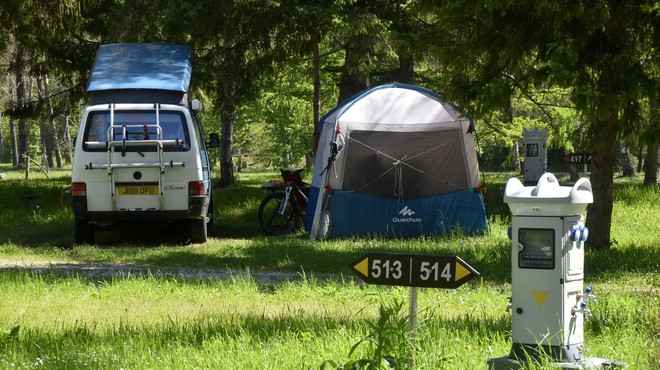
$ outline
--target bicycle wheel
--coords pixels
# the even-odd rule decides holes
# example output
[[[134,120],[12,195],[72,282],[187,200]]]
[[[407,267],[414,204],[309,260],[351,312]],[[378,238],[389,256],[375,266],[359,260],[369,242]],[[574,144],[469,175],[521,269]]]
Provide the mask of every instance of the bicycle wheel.
[[[268,195],[264,198],[259,207],[258,216],[260,226],[267,234],[274,235],[284,235],[291,232],[297,228],[300,222],[301,212],[291,197],[285,209],[283,214],[279,214],[280,205],[284,201],[285,195],[283,192],[276,192]]]

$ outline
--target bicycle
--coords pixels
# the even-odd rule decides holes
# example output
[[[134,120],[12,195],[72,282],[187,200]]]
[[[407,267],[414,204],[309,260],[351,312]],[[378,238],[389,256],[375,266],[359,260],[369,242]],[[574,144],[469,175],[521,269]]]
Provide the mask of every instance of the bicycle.
[[[284,181],[276,180],[272,180],[261,186],[262,190],[271,192],[262,201],[259,207],[258,214],[259,223],[264,232],[271,235],[285,235],[295,230],[299,227],[301,220],[304,216],[310,190],[310,184],[303,181],[300,174],[304,169],[292,170],[280,169],[281,174]]]

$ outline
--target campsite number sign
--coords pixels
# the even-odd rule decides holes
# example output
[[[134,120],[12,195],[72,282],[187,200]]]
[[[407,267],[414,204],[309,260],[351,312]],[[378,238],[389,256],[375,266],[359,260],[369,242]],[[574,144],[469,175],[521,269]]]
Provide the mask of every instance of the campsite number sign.
[[[563,157],[564,162],[571,164],[586,164],[591,163],[591,157],[592,157],[591,153],[570,153]]]
[[[363,256],[349,266],[361,279],[370,284],[454,289],[480,274],[457,256],[411,254],[371,252]]]

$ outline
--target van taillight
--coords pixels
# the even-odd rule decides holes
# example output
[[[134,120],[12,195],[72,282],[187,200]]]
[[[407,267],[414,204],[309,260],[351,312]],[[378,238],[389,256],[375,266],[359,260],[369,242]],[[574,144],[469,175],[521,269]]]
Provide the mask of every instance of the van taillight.
[[[188,190],[189,196],[200,195],[205,195],[204,184],[203,182],[189,182],[188,185]]]
[[[85,197],[86,195],[86,184],[84,183],[72,183],[72,187],[71,188],[72,192],[72,196],[79,197]]]

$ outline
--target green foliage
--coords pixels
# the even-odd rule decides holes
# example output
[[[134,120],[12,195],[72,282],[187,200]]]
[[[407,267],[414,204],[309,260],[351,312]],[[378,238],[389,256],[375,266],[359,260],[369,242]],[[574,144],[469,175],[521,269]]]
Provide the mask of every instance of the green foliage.
[[[349,357],[353,356],[361,347],[368,346],[366,357],[340,364],[328,359],[322,363],[320,369],[332,368],[340,370],[353,369],[369,369],[376,370],[385,369],[390,370],[407,368],[410,363],[410,349],[411,345],[408,339],[409,331],[409,326],[407,318],[402,313],[404,302],[395,300],[390,302],[386,302],[381,304],[376,322],[369,323],[370,334],[351,346]]]
[[[238,107],[235,126],[234,155],[247,155],[244,159],[250,167],[269,168],[304,167],[306,158],[313,146],[312,139],[313,126],[312,107],[311,66],[307,62],[297,69],[284,68],[257,99]],[[329,91],[321,96],[322,110],[329,110],[336,104],[336,93]],[[332,74],[323,74],[323,84],[334,84],[333,79],[337,77]],[[338,62],[335,56],[326,56],[333,63]]]
[[[441,3],[420,1],[412,9],[420,15],[434,14],[428,24],[420,29],[415,42],[426,47],[432,59],[429,77],[437,90],[464,109],[478,120],[484,120],[488,128],[508,142],[520,136],[519,125],[512,121],[514,117],[522,118],[531,124],[550,127],[550,142],[554,147],[585,148],[591,144],[587,128],[592,127],[596,116],[603,116],[608,109],[622,112],[620,116],[626,136],[633,133],[646,119],[640,119],[643,105],[639,104],[646,95],[643,87],[648,78],[654,78],[654,72],[643,72],[639,54],[651,48],[648,28],[653,26],[646,14],[637,7],[616,5],[603,1],[587,6],[579,2],[562,4],[552,1],[529,2],[491,1]],[[617,28],[621,24],[630,24],[624,28]]]
[[[275,168],[298,167],[304,164],[304,159],[311,146],[313,125],[308,102],[295,96],[273,92],[263,94],[258,102],[243,107],[239,110],[235,134],[236,134],[235,153],[240,151],[249,156],[250,164],[259,167]]]
[[[84,2],[58,1],[46,4],[26,0],[3,5],[2,16],[12,21],[3,23],[2,30],[11,33],[20,28],[19,41],[31,50],[31,73],[45,72],[61,81],[62,88],[80,86],[57,97],[56,111],[78,105],[84,83],[98,42],[174,42],[194,44],[196,52],[193,83],[194,97],[201,97],[214,111],[205,114],[213,117],[204,121],[208,131],[219,132],[220,113],[232,105],[237,109],[234,145],[243,152],[256,153],[258,163],[273,166],[299,165],[305,153],[312,151],[310,39],[313,32],[321,33],[322,113],[336,105],[337,87],[345,63],[343,49],[349,39],[363,35],[367,56],[351,67],[369,73],[372,85],[395,81],[400,55],[414,55],[415,81],[440,93],[475,118],[483,148],[510,148],[513,141],[520,139],[521,128],[549,128],[551,148],[587,148],[590,136],[585,129],[592,120],[578,115],[605,95],[599,92],[598,76],[589,72],[604,68],[625,70],[623,80],[612,79],[611,85],[625,88],[625,94],[611,94],[627,101],[623,108],[624,134],[635,136],[646,120],[646,100],[637,99],[641,92],[638,82],[642,71],[653,77],[653,62],[635,69],[635,48],[626,48],[620,57],[613,57],[598,43],[600,30],[621,20],[615,7],[603,1],[587,6],[579,2],[560,4],[553,1],[543,1],[530,4],[506,1],[483,1],[468,4],[421,1],[329,2],[261,2],[247,1],[200,3],[181,1]],[[625,36],[638,35],[640,46],[653,41],[652,25],[643,17]],[[631,19],[654,12],[655,5],[625,7],[621,13]],[[149,14],[149,22],[124,14]],[[34,35],[33,28],[45,31]]]

